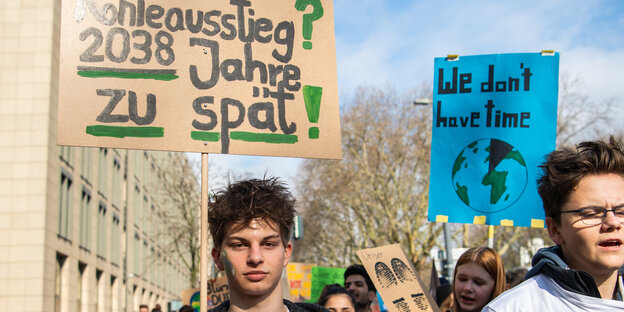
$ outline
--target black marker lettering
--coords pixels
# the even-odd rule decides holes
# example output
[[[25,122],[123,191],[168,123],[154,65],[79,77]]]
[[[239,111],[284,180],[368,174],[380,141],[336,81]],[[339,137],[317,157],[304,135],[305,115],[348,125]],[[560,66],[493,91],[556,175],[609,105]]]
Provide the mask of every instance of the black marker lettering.
[[[203,108],[202,104],[206,103],[210,104],[214,104],[214,98],[211,96],[203,96],[196,98],[193,102],[193,108],[196,113],[200,115],[207,116],[210,118],[210,121],[206,123],[202,123],[195,119],[192,121],[192,125],[195,129],[207,131],[211,130],[215,128],[217,124],[217,118],[216,113],[212,110]]]
[[[127,122],[129,118],[127,115],[115,115],[111,114],[117,105],[126,94],[126,90],[114,89],[97,89],[95,93],[99,96],[109,96],[111,97],[107,105],[98,116],[95,121],[106,123],[121,122]]]
[[[165,25],[168,30],[172,32],[174,32],[180,30],[184,30],[184,18],[182,10],[179,8],[171,8],[167,11],[165,19]],[[175,17],[175,24],[172,24],[172,21]]]
[[[221,101],[221,137],[222,153],[225,154],[229,153],[229,144],[230,140],[229,135],[229,130],[237,127],[241,125],[244,120],[245,114],[245,108],[241,102],[237,100],[229,98],[223,98]],[[229,115],[229,106],[232,106],[238,109],[238,116],[236,120],[230,122]]]
[[[186,13],[185,18],[186,26],[188,30],[192,33],[197,33],[202,30],[202,22],[204,17],[203,12],[204,11],[198,10],[197,12],[197,16],[196,21],[197,22],[193,23],[193,10],[189,9],[188,9],[184,12]]]
[[[289,126],[286,120],[285,101],[294,99],[294,95],[291,93],[285,93],[284,88],[283,82],[279,82],[277,88],[277,92],[270,92],[271,97],[277,100],[278,114],[279,123],[280,127],[284,134],[293,134],[296,130],[296,124],[292,121]]]
[[[129,116],[130,120],[134,121],[138,125],[146,125],[150,124],[154,121],[156,114],[156,98],[154,94],[148,93],[147,96],[147,101],[146,112],[144,117],[138,116],[137,101],[137,97],[135,92],[129,90],[129,95],[128,99],[129,103]]]
[[[274,105],[270,102],[259,102],[251,105],[248,110],[248,116],[249,122],[254,128],[259,129],[268,129],[274,132],[278,130],[274,122]],[[259,112],[264,110],[265,114],[265,120],[261,121],[259,117]]]
[[[207,89],[211,88],[216,85],[219,79],[219,47],[218,42],[202,38],[190,38],[190,47],[198,45],[210,49],[211,63],[211,75],[209,81],[202,81],[198,76],[198,71],[196,65],[190,65],[189,70],[190,78],[193,85],[198,89]]]
[[[162,23],[158,22],[155,21],[159,19],[164,15],[164,8],[158,5],[151,5],[147,7],[146,14],[146,23],[149,27],[153,28],[158,29],[162,27]]]

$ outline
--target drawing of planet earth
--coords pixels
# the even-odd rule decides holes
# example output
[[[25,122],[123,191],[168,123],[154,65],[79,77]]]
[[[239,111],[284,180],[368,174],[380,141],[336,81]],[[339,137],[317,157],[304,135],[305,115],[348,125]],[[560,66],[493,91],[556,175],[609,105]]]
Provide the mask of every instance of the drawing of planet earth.
[[[464,148],[456,158],[452,170],[452,182],[457,196],[469,207],[483,213],[500,211],[509,207],[521,197],[527,184],[528,174],[525,161],[519,150],[502,140],[486,138],[474,141]]]

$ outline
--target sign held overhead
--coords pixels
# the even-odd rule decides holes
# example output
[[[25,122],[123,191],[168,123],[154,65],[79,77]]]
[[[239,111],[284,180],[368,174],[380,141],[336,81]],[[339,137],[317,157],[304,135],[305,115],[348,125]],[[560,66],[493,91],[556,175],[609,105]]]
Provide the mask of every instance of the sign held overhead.
[[[63,0],[62,7],[58,139],[59,145],[95,146],[122,148],[322,158],[341,158],[333,14],[332,1],[298,0],[294,2],[233,0],[206,1],[194,0],[181,2],[134,0],[113,1],[101,0]]]

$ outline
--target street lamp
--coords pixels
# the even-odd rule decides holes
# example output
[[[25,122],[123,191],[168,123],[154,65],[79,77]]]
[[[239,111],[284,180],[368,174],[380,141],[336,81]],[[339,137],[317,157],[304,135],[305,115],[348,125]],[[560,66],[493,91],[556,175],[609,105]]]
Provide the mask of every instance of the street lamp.
[[[421,106],[426,106],[432,104],[432,100],[428,98],[421,98],[419,99],[415,99],[413,102],[414,105],[418,106],[423,105]]]
[[[452,251],[450,237],[451,237],[449,228],[447,222],[443,222],[443,229],[445,248],[446,257],[445,258],[443,267],[446,277],[450,280],[452,273],[450,272],[452,257]],[[432,99],[426,98],[420,98],[413,101],[413,105],[418,106],[427,106],[433,104]]]

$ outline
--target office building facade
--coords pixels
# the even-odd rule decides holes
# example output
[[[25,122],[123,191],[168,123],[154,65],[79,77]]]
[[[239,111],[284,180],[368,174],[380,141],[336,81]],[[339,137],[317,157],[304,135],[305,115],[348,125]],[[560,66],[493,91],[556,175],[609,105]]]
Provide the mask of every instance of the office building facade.
[[[0,120],[0,311],[57,311],[61,312],[96,311],[138,311],[138,305],[145,303],[151,308],[158,303],[166,310],[167,303],[180,297],[181,290],[188,287],[188,276],[177,256],[163,253],[155,234],[166,226],[153,217],[159,206],[157,166],[168,157],[169,153],[102,148],[60,147],[56,145],[60,22],[61,0],[1,0],[0,5]]]

